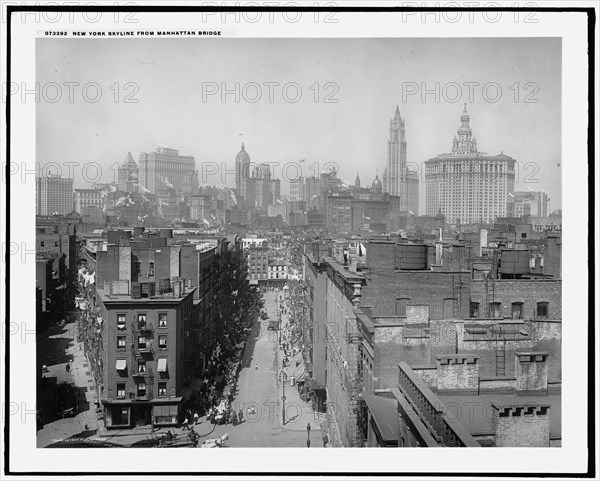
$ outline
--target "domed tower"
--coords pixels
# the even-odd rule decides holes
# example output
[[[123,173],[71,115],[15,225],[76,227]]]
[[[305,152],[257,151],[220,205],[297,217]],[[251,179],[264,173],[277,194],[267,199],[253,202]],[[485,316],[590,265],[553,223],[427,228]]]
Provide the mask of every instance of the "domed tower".
[[[377,175],[376,176],[374,180],[373,180],[371,188],[371,192],[374,194],[381,194],[383,193],[382,184]]]

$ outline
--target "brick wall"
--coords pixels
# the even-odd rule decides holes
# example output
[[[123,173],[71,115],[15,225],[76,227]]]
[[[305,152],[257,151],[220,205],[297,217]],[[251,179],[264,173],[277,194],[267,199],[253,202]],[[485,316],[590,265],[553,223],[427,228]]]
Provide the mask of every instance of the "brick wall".
[[[561,323],[557,321],[532,320],[523,322],[522,329],[530,334],[519,340],[508,339],[505,343],[500,342],[498,346],[492,336],[487,340],[468,340],[463,323],[458,323],[456,332],[458,352],[478,356],[480,360],[480,372],[482,377],[491,377],[496,376],[496,348],[504,349],[505,367],[504,375],[513,376],[515,372],[515,353],[522,351],[541,351],[553,353],[548,356],[548,376],[551,381],[561,381]],[[469,321],[465,319],[465,324],[473,324],[484,327],[492,327],[497,321],[487,320]],[[435,332],[432,325],[432,341],[438,337],[449,337],[448,329],[443,329],[440,336],[434,336]],[[447,339],[446,344],[451,340]]]
[[[515,375],[517,379],[516,384],[517,391],[546,391],[548,386],[548,353],[540,352],[530,352],[526,353],[515,353]]]
[[[426,367],[412,366],[413,371],[432,389],[437,389],[437,379],[438,373],[437,366]]]
[[[407,305],[406,310],[406,323],[411,324],[427,324],[429,321],[429,306]]]
[[[502,406],[492,403],[493,413],[492,423],[495,429],[495,443],[496,447],[548,447],[550,444],[550,405],[522,406],[518,405]]]
[[[486,285],[484,280],[472,280],[471,285],[471,301],[480,303],[479,314],[480,319],[486,317],[486,306],[491,302],[500,302],[500,316],[512,316],[511,303],[516,302],[523,302],[523,319],[529,319],[536,318],[536,302],[548,302],[548,314],[547,319],[558,320],[562,319],[561,284],[560,279],[520,280],[493,280],[493,298],[486,296]]]
[[[402,331],[402,326],[398,324],[394,326],[375,326],[375,331],[373,339],[374,351],[374,376],[378,378],[379,382],[379,388],[397,387],[398,378],[398,363],[402,360],[410,362],[407,358],[414,356],[421,358],[425,357],[426,353],[426,345],[422,343],[412,346],[403,344]]]
[[[374,306],[373,315],[377,317],[396,315],[397,298],[407,298],[406,305],[422,305],[429,306],[429,318],[434,319],[452,319],[452,314],[444,316],[444,299],[457,298],[459,317],[468,317],[471,277],[467,272],[461,274],[448,272],[414,271],[383,272],[379,271],[367,278],[367,284],[363,289],[363,303]]]
[[[111,245],[107,247],[107,251],[97,251],[96,274],[96,285],[103,286],[105,281],[119,280],[119,250],[118,246],[113,246]]]
[[[479,367],[478,358],[473,356],[453,355],[447,355],[445,356],[438,356],[437,361],[437,388],[441,391],[450,390],[454,391],[458,390],[465,391],[477,391],[479,379]]]

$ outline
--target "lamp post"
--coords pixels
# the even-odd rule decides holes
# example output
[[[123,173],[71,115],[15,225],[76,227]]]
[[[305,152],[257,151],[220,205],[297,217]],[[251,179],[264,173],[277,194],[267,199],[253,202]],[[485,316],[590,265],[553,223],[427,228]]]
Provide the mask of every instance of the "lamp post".
[[[285,393],[285,384],[287,381],[287,377],[288,377],[285,371],[281,370],[279,374],[280,381],[282,382],[282,418],[283,424],[284,426],[286,421],[285,418],[285,402],[286,398]]]

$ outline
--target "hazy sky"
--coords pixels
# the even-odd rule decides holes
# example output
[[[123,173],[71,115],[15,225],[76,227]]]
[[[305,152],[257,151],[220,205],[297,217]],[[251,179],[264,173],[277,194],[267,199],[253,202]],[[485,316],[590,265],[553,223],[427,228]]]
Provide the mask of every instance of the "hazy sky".
[[[418,164],[450,149],[466,101],[479,150],[494,155],[502,151],[520,162],[519,190],[544,190],[550,194],[552,211],[561,207],[561,42],[559,38],[517,39],[168,39],[37,39],[37,78],[44,93],[37,109],[37,160],[42,166],[49,162],[95,162],[104,167],[104,181],[113,180],[109,166],[122,161],[129,150],[137,161],[140,152],[153,150],[159,143],[180,150],[181,155],[194,155],[198,171],[210,161],[232,170],[242,139],[253,162],[280,163],[273,173],[282,178],[282,165],[305,158],[303,175],[311,175],[310,166],[334,161],[339,167],[341,178],[353,182],[358,170],[363,185],[371,183],[377,171],[380,177],[386,164],[389,122],[397,104],[406,123],[407,160]],[[81,87],[94,81],[103,91],[98,102],[85,101]],[[233,94],[221,97],[222,87],[235,91],[236,81],[239,85],[239,103]],[[75,169],[75,187],[88,186],[79,169]],[[221,174],[208,177],[207,184],[222,184]],[[89,100],[96,98],[96,88],[89,85],[86,93]],[[56,89],[54,81],[62,88],[62,97],[55,103]],[[69,98],[68,82],[79,82],[73,88],[73,102]],[[421,214],[424,210],[425,186],[421,183]],[[234,185],[234,175],[227,174],[226,185]],[[268,82],[279,83],[272,86],[273,102],[269,97]],[[302,89],[299,101],[294,101],[298,86]],[[479,83],[472,86],[473,99],[469,99],[469,83]],[[137,103],[124,102],[128,93]],[[424,99],[421,94],[424,88],[431,91]],[[258,99],[255,83],[263,90]],[[324,102],[327,95],[338,103]],[[288,169],[288,176],[295,176],[295,169]],[[205,95],[216,87],[216,95]],[[86,173],[93,180],[93,168]]]

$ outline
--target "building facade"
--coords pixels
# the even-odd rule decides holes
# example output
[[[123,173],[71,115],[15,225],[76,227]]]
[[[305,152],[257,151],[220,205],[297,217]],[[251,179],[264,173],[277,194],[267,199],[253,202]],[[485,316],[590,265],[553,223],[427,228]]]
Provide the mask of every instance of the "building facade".
[[[452,151],[438,156],[425,162],[426,199],[426,215],[435,216],[440,209],[450,224],[485,222],[492,222],[498,217],[505,217],[507,213],[507,201],[514,190],[515,172],[515,159],[503,154],[490,156],[477,150],[477,142],[471,131],[470,120],[465,105],[461,119],[461,125],[453,141]]]
[[[63,215],[67,214],[73,211],[74,206],[73,187],[73,179],[67,178],[63,178],[59,175],[50,175],[46,177],[36,177],[36,215],[51,216],[56,214]]]
[[[145,152],[140,153],[139,160],[139,182],[152,194],[157,195],[159,191],[173,189],[179,194],[183,193],[186,194],[192,193],[194,178],[197,174],[195,168],[195,161],[193,156],[180,156],[178,150],[162,146],[159,146],[155,151],[147,153]]]
[[[290,179],[289,182],[290,196],[290,200],[295,201],[301,200],[302,201],[306,201],[305,185],[305,181],[304,177],[300,176],[300,177]]]
[[[74,204],[75,210],[78,214],[85,215],[90,209],[95,210],[99,209],[101,211],[106,209],[105,200],[105,195],[101,189],[75,189],[74,194]]]
[[[102,322],[104,344],[102,405],[103,403],[106,428],[122,428],[150,424],[157,426],[178,424],[180,406],[184,374],[184,340],[185,324],[193,310],[193,289],[186,292],[184,286],[174,290],[169,296],[155,296],[140,283],[132,283],[132,293],[128,281],[114,281],[104,285],[110,289],[96,290]]]
[[[352,204],[353,198],[351,194],[342,192],[334,192],[327,196],[326,215],[326,228],[333,232],[350,232],[352,229]]]
[[[550,200],[548,196],[545,192],[515,192],[508,196],[507,215],[509,217],[519,217],[526,216],[540,218],[548,217],[548,204]]]

